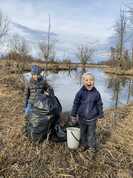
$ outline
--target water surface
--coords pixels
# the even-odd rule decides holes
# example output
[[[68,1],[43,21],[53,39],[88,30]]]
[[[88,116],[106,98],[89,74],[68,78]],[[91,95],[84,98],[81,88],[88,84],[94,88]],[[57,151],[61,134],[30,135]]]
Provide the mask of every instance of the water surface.
[[[109,75],[105,73],[104,73],[102,69],[95,68],[91,68],[87,69],[84,71],[79,68],[79,69],[69,72],[71,71],[59,71],[58,73],[50,72],[49,70],[48,74],[47,79],[50,84],[54,88],[55,94],[59,99],[62,105],[63,109],[63,111],[71,111],[72,106],[75,95],[82,86],[81,76],[85,71],[87,72],[91,72],[95,77],[95,87],[100,91],[103,102],[104,109],[115,107],[126,104],[132,101],[133,101],[133,78],[131,79],[115,76]],[[26,74],[29,75],[30,77],[30,74]]]

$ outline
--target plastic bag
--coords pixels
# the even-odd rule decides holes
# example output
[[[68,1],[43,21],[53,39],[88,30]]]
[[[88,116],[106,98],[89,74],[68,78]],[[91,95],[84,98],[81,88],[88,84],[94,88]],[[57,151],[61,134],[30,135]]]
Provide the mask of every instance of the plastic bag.
[[[59,138],[65,138],[66,136],[66,131],[63,127],[62,129],[60,125],[56,125],[55,128],[56,136]]]
[[[53,96],[45,95],[46,94],[42,94],[37,96],[36,97],[33,104],[32,108],[32,112],[29,119],[28,132],[30,135],[31,139],[35,142],[39,141],[37,140],[41,140],[41,141],[46,138],[48,133],[51,128],[52,126],[53,128],[53,123],[57,123],[55,121],[55,119],[58,120],[57,116],[59,116],[59,114],[62,108],[60,103],[57,97]]]

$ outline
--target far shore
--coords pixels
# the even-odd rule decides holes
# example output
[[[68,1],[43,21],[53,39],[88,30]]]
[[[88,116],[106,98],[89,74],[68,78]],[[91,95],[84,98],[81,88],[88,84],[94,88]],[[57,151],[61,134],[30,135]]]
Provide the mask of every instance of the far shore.
[[[111,74],[113,74],[121,76],[133,76],[133,69],[126,70],[122,70],[115,68],[107,67],[109,68],[104,69],[104,72]]]
[[[122,70],[119,68],[113,68],[110,66],[105,64],[101,64],[89,63],[84,65],[80,63],[68,63],[58,62],[55,62],[51,63],[47,63],[47,70],[55,71],[68,70],[76,70],[78,68],[99,68],[103,69],[105,73],[118,75],[125,76],[133,76],[133,69],[126,70]],[[42,61],[33,61],[33,60],[28,62],[26,61],[25,63],[23,62],[11,60],[6,60],[6,59],[4,60],[0,60],[0,69],[3,66],[11,67],[12,73],[14,73],[17,69],[24,72],[30,72],[31,70],[31,66],[33,65],[37,65],[41,67],[42,69],[46,70],[46,63]]]
[[[107,65],[99,64],[89,64],[89,63],[84,65],[80,63],[68,63],[58,62],[54,62],[52,63],[47,63],[47,70],[57,70],[55,71],[62,70],[75,70],[80,67],[81,68],[108,68],[108,66]],[[12,68],[12,71],[16,66],[21,68],[22,67],[23,67],[23,71],[25,71],[29,72],[31,70],[31,66],[33,65],[37,65],[41,67],[42,69],[46,69],[46,63],[42,61],[32,61],[34,60],[27,62],[23,62],[11,60],[0,60],[0,66],[7,65],[11,66],[10,65],[10,64],[15,67]]]

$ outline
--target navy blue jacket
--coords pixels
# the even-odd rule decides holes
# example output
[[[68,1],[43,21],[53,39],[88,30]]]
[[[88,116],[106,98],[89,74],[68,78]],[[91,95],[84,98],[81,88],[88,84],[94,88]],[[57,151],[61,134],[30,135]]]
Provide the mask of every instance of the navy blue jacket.
[[[96,120],[98,118],[102,118],[103,116],[103,105],[102,100],[100,94],[94,86],[92,90],[87,90],[84,85],[78,92],[75,97],[73,106],[72,110],[71,115],[75,117],[77,115],[79,116],[79,120],[84,123],[89,123],[89,121]]]

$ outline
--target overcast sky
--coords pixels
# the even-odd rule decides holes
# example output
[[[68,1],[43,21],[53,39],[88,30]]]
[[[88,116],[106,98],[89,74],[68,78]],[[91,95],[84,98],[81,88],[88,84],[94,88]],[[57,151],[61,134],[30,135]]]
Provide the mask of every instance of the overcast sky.
[[[51,17],[52,31],[65,36],[72,36],[80,39],[82,38],[86,38],[94,40],[99,40],[102,42],[106,40],[112,33],[112,27],[115,22],[119,17],[119,12],[120,8],[124,6],[127,1],[119,0],[50,0],[22,0],[24,1],[18,0],[0,0],[0,7],[4,14],[8,15],[11,20],[15,22],[29,27],[35,29],[47,31],[48,21],[48,13]]]

